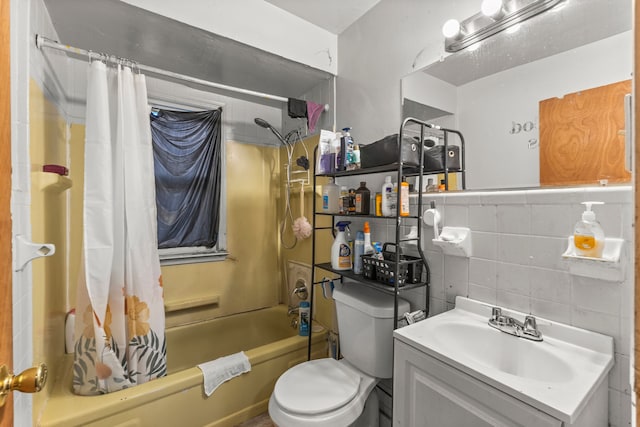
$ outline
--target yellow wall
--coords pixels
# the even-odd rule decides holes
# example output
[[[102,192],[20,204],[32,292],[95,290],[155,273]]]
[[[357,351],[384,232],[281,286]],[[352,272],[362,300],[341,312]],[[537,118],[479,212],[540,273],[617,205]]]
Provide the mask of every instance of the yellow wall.
[[[312,207],[313,198],[316,198],[317,211],[321,210],[322,203],[321,194],[314,192],[313,183],[313,152],[319,141],[319,136],[313,136],[303,141],[306,146],[311,165],[309,181],[304,190],[304,215],[311,225],[314,222]],[[321,288],[317,285],[314,291],[314,318],[324,326],[335,331],[338,325],[333,325],[333,314],[334,306],[332,301],[323,298]],[[293,249],[281,248],[283,272],[288,260],[292,260],[311,265],[312,245],[310,238],[299,241]],[[316,256],[316,262],[328,262],[330,258],[330,249],[333,239],[329,237],[330,233],[326,231],[317,232]],[[291,194],[291,204],[293,220],[301,216],[300,205],[300,183],[293,183]],[[280,162],[283,166],[280,189],[281,193],[280,200],[285,201],[286,181],[284,166],[288,161],[286,149],[280,148]],[[295,160],[302,155],[307,155],[301,143],[294,143],[294,149],[292,157],[292,164],[295,165]],[[291,222],[286,222],[285,243],[291,244],[293,237]],[[318,226],[331,226],[330,217],[323,217],[317,216]],[[318,282],[325,276],[330,275],[325,270],[316,269],[314,281]],[[282,289],[284,303],[288,303],[288,290],[285,282]],[[306,174],[292,174],[292,180],[306,178]],[[278,210],[279,220],[283,218],[284,206],[280,205]],[[302,171],[301,167],[293,166],[291,171]],[[317,178],[320,184],[326,182],[326,178]]]
[[[55,376],[55,367],[64,353],[64,324],[66,308],[67,258],[67,202],[68,192],[63,189],[69,181],[54,174],[46,174],[42,172],[42,164],[52,164],[67,165],[67,136],[66,123],[54,105],[47,100],[38,85],[32,80],[30,84],[30,132],[31,190],[32,241],[40,243],[53,243],[56,248],[55,254],[47,258],[37,259],[32,262],[33,286],[33,359],[36,363],[45,362]],[[46,401],[51,386],[50,381],[44,391],[35,395],[34,409],[38,407],[38,402]]]
[[[216,308],[167,315],[167,325],[206,318],[222,316],[278,304],[280,285],[283,281],[278,262],[278,249],[277,218],[279,169],[277,149],[228,141],[226,145],[227,173],[227,237],[229,257],[221,262],[168,266],[162,268],[166,302],[170,303],[199,296],[220,295],[220,305]]]
[[[217,317],[274,305],[278,302],[282,278],[278,262],[277,212],[278,186],[278,152],[277,148],[252,145],[229,141],[226,145],[227,211],[227,237],[229,256],[225,261],[168,266],[162,266],[165,303],[174,304],[197,298],[219,297],[219,305],[167,313],[167,326]],[[84,142],[84,125],[71,125],[71,157],[74,186],[71,193],[71,237],[70,264],[71,302],[75,301],[75,286],[80,258],[82,222],[82,202]]]
[[[226,143],[227,211],[227,242],[229,257],[223,261],[162,267],[165,302],[171,304],[200,297],[219,296],[218,306],[167,313],[167,326],[243,312],[287,301],[283,267],[288,259],[311,263],[311,239],[300,242],[294,250],[282,249],[279,238],[279,227],[283,214],[283,166],[286,161],[285,150],[278,147],[265,147],[230,141]],[[52,379],[56,374],[55,367],[64,352],[64,321],[66,311],[75,305],[75,292],[80,261],[82,230],[82,208],[84,164],[84,125],[67,124],[55,106],[49,102],[36,83],[31,83],[30,115],[32,179],[32,229],[34,241],[56,244],[56,255],[33,261],[34,360],[46,362],[52,369]],[[50,186],[52,177],[38,172],[45,163],[65,164],[70,170],[69,180]],[[324,325],[331,326],[333,304],[322,299],[321,293],[317,292],[316,316]],[[306,189],[305,216],[312,222],[312,193],[310,184]],[[293,218],[300,216],[299,186],[292,194]],[[46,390],[36,396],[34,411],[38,410],[49,395]],[[314,138],[306,142],[311,156],[318,139]],[[328,253],[330,244],[329,240],[319,245],[320,253]],[[71,190],[64,191],[64,186],[72,182]],[[291,238],[289,221],[287,238]],[[47,190],[40,190],[44,184],[48,184]],[[301,154],[297,150],[294,159]]]

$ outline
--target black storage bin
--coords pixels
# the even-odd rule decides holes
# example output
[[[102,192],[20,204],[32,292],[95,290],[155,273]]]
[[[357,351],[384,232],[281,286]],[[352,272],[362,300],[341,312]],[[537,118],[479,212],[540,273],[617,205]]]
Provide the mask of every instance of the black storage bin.
[[[395,286],[395,252],[396,244],[387,242],[383,245],[383,260],[369,256],[362,256],[363,262],[363,274],[366,278],[377,281],[386,285]],[[414,257],[400,253],[398,275],[398,287],[402,287],[406,284],[412,284],[419,283],[421,279],[423,266],[423,260],[419,257]],[[395,251],[389,251],[387,247],[393,247]]]
[[[361,168],[369,168],[391,164],[398,162],[399,155],[398,144],[398,134],[393,134],[375,142],[367,145],[360,145]],[[405,138],[402,144],[402,160],[404,164],[414,166],[419,166],[419,146],[417,141],[412,141]]]
[[[455,145],[447,145],[447,150],[445,153],[444,145],[437,145],[429,149],[425,148],[424,155],[424,172],[433,171],[444,171],[446,158],[447,166],[450,171],[461,170],[460,159],[460,147]]]

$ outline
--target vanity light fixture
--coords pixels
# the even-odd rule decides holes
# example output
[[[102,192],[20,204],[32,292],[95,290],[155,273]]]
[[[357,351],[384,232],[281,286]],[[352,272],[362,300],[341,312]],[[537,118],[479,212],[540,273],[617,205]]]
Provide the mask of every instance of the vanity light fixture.
[[[457,52],[517,24],[557,6],[566,0],[483,0],[480,12],[460,22],[454,19],[448,20],[444,25],[442,30],[445,37],[445,51],[450,52]]]
[[[444,36],[448,39],[459,39],[464,36],[464,30],[461,26],[459,21],[455,19],[449,19],[444,23],[442,30]]]
[[[502,19],[506,15],[506,11],[502,0],[483,0],[481,6],[481,10],[482,14],[493,19],[495,21]]]

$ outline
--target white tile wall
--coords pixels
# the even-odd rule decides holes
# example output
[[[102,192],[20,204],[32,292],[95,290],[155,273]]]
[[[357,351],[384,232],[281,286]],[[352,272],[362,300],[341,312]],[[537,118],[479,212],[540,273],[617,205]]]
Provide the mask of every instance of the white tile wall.
[[[615,365],[609,377],[610,426],[631,426],[631,404],[630,361],[633,324],[633,267],[631,254],[633,245],[633,202],[632,187],[628,186],[607,187],[430,194],[424,196],[423,207],[433,200],[443,216],[443,226],[466,226],[472,229],[473,256],[467,259],[443,255],[441,251],[430,242],[434,231],[425,226],[422,243],[431,269],[430,314],[434,315],[452,308],[455,296],[460,295],[511,308],[545,318],[613,336],[615,343]],[[626,247],[621,262],[626,274],[625,280],[613,282],[572,275],[561,256],[567,246],[567,239],[584,208],[580,203],[589,200],[605,201],[606,205],[593,208],[608,237],[624,238]]]
[[[38,5],[32,5],[31,1],[12,0],[10,4],[11,34],[11,116],[12,186],[11,207],[13,235],[20,234],[30,237],[30,199],[29,195],[30,171],[28,152],[29,130],[29,86],[30,28],[39,17]],[[32,300],[30,267],[21,272],[14,272],[12,278],[13,346],[13,371],[18,372],[32,366],[33,342],[31,315]],[[32,398],[30,394],[14,393],[14,422],[15,426],[32,425]]]

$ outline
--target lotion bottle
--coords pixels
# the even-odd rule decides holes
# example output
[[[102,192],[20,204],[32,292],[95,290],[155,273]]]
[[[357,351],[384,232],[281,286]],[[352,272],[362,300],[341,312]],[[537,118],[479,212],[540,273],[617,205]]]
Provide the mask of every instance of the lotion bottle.
[[[601,258],[603,252],[605,241],[605,237],[604,232],[600,224],[596,219],[596,215],[591,209],[592,205],[597,204],[605,204],[602,202],[591,202],[583,202],[586,208],[582,215],[581,219],[576,224],[574,230],[574,244],[577,256],[581,256],[595,258]]]
[[[357,231],[354,246],[354,251],[353,272],[356,274],[363,274],[363,264],[362,255],[364,255],[364,233],[361,231]]]
[[[404,176],[402,178],[400,189],[400,216],[409,216],[410,212],[409,191],[409,185]]]
[[[395,211],[396,195],[393,191],[393,184],[391,180],[391,176],[385,176],[385,182],[382,187],[382,199],[381,204],[382,216],[390,217],[395,215]]]

